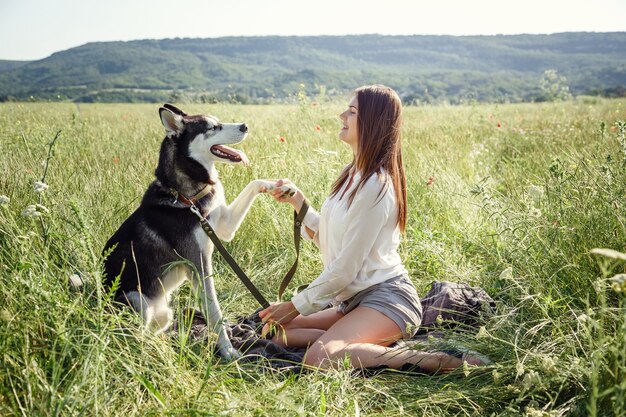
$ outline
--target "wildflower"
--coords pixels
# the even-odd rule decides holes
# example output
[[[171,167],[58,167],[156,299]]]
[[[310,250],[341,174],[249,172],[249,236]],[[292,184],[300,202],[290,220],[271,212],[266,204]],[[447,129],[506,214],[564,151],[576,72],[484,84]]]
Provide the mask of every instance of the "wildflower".
[[[532,407],[526,407],[525,417],[543,417],[550,416],[550,414],[543,411],[543,410]]]
[[[522,375],[524,375],[525,371],[523,363],[519,362],[516,365],[516,376],[518,377]]]
[[[492,376],[494,383],[497,383],[500,379],[501,375],[500,374],[497,370],[498,369],[494,369],[492,372]]]
[[[8,204],[10,202],[10,198],[8,196],[4,195],[0,195],[0,206],[3,205]]]
[[[319,132],[320,130],[321,132],[321,127],[320,125],[316,125],[315,128],[315,130]]]
[[[117,156],[116,156],[112,158],[113,163],[116,165],[118,165],[120,160],[121,159]]]
[[[505,269],[500,273],[499,278],[501,280],[506,280],[511,279],[513,275],[513,271],[512,267],[509,267]]]
[[[443,319],[443,318],[440,313],[436,318],[436,321],[437,325],[442,325],[444,320]]]
[[[21,215],[24,217],[28,218],[32,218],[41,216],[41,213],[37,211],[37,210],[35,205],[29,205],[22,211]]]
[[[498,128],[501,128],[502,126],[501,122],[498,122],[497,125]]]
[[[533,217],[537,218],[541,217],[541,211],[539,208],[533,207],[530,211],[530,216]]]
[[[286,142],[286,138],[281,136],[280,138],[279,136],[279,141],[283,143]]]
[[[433,177],[432,176],[428,178],[427,182],[427,186],[433,185],[435,181]]]
[[[557,373],[556,362],[551,356],[547,356],[542,358],[542,364],[545,371],[549,373]]]
[[[49,188],[48,185],[40,181],[35,181],[34,185],[34,189],[35,193],[39,193],[38,194],[43,192]]]
[[[611,278],[609,280],[613,283],[611,285],[612,289],[616,292],[626,292],[626,274],[622,273],[623,274],[618,274]]]
[[[536,371],[532,370],[525,374],[523,381],[522,382],[522,383],[525,390],[529,390],[530,389],[538,386],[541,382],[541,377]]]
[[[478,338],[485,338],[489,336],[488,332],[487,332],[485,327],[484,326],[480,326],[479,330],[476,336]]]
[[[33,218],[40,217],[44,214],[49,212],[49,210],[44,206],[40,204],[33,204],[35,205],[30,205],[25,208],[21,213],[23,217],[29,218]]]
[[[544,193],[544,188],[540,186],[534,185],[532,185],[528,187],[527,192],[528,196],[534,201],[538,201],[543,197]]]

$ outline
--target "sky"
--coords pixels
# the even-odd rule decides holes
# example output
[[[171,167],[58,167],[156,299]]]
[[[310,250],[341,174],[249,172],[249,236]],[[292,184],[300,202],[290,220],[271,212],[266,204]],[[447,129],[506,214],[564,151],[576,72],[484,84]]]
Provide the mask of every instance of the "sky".
[[[34,60],[44,58],[55,52],[72,48],[89,42],[173,38],[209,38],[227,36],[264,36],[273,35],[288,36],[366,34],[405,35],[452,35],[543,34],[577,31],[598,32],[626,31],[626,0],[355,0],[141,0],[0,0],[0,59],[15,60]]]

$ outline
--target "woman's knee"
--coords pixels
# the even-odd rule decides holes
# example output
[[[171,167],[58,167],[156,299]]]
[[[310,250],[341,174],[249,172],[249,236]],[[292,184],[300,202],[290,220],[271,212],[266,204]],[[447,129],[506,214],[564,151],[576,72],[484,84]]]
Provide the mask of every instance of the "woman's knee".
[[[311,344],[306,353],[304,360],[304,364],[311,366],[325,368],[329,367],[329,364],[339,359],[342,359],[348,353],[349,345],[338,341],[333,341],[325,343],[321,341],[316,342]]]

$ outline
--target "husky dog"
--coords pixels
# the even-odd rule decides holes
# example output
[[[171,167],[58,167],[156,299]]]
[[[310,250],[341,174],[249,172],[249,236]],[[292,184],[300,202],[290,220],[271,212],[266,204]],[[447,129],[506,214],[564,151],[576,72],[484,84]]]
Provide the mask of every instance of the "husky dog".
[[[200,294],[202,312],[218,335],[217,345],[219,353],[223,358],[232,359],[239,356],[227,337],[213,282],[211,258],[214,246],[201,227],[198,219],[189,208],[194,204],[209,222],[221,240],[231,241],[258,193],[274,188],[272,182],[257,180],[250,182],[230,205],[226,205],[224,191],[215,166],[217,162],[248,165],[246,154],[225,145],[237,144],[245,139],[248,129],[245,123],[221,123],[215,117],[206,115],[188,115],[173,105],[166,104],[158,110],[167,134],[161,145],[158,165],[155,172],[156,180],[150,184],[139,206],[106,243],[104,253],[108,255],[104,263],[106,288],[110,288],[119,277],[115,300],[130,306],[141,313],[146,325],[161,333],[169,327],[173,317],[169,304],[170,296],[187,278],[191,279],[195,291]],[[181,263],[169,268],[167,264],[184,259],[195,265],[195,271]]]

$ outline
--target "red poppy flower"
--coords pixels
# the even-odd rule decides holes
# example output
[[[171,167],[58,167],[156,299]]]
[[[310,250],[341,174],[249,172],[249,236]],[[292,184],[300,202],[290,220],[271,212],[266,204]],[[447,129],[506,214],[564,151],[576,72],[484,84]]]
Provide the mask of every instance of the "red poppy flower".
[[[315,127],[316,131],[321,131],[321,129],[320,125],[316,125]]]
[[[432,177],[429,177],[427,183],[426,183],[428,186],[433,185],[435,180],[434,181],[434,177],[430,176]]]
[[[501,128],[502,126],[501,122],[498,122],[497,125],[498,128]]]
[[[279,136],[279,141],[284,143],[285,141],[286,143],[286,138],[281,136],[280,138]]]
[[[116,156],[112,158],[113,163],[116,165],[118,165],[120,160],[121,159],[117,156]]]

